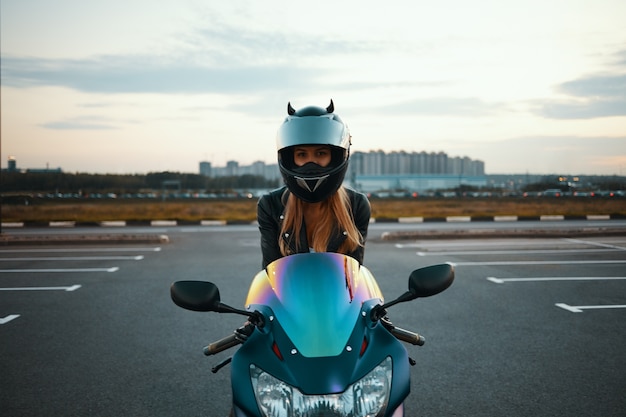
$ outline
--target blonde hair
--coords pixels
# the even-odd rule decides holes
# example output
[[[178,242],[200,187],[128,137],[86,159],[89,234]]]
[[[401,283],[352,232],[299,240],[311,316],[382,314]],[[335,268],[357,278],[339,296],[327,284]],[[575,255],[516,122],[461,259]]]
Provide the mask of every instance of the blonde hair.
[[[308,242],[315,252],[326,252],[328,244],[332,237],[333,231],[337,229],[347,233],[347,238],[338,249],[338,253],[347,254],[362,246],[362,235],[354,223],[349,196],[343,186],[332,195],[322,202],[322,216],[318,224],[308,226],[309,228],[313,227],[312,234],[312,242]],[[292,254],[289,245],[290,240],[295,242],[296,253],[299,251],[300,235],[302,230],[304,211],[304,205],[308,204],[290,193],[286,206],[279,241],[279,247],[283,257]],[[282,238],[286,233],[290,233],[288,241]]]

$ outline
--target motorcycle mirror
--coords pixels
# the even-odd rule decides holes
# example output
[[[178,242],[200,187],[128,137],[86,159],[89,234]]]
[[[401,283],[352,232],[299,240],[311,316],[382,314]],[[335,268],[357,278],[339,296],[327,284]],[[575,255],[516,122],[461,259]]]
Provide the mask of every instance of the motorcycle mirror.
[[[455,275],[453,264],[446,263],[421,268],[413,271],[409,277],[409,290],[397,298],[380,306],[372,310],[372,316],[373,320],[377,320],[386,314],[386,309],[399,303],[410,301],[419,298],[427,297],[438,294],[446,289],[452,284]]]
[[[415,270],[410,274],[409,281],[409,291],[414,298],[418,298],[429,297],[438,294],[448,288],[454,280],[455,275],[454,266],[448,263],[419,268]]]
[[[180,307],[188,310],[204,312],[212,311],[216,312],[220,310],[220,296],[218,287],[213,283],[202,281],[177,281],[172,284],[170,288],[170,294],[173,302]]]

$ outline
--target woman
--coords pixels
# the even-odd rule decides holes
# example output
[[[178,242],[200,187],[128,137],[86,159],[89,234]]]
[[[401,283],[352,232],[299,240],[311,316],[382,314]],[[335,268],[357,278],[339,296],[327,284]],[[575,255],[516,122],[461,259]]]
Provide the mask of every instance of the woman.
[[[264,268],[273,261],[281,257],[296,253],[311,252],[336,252],[346,254],[363,263],[364,247],[371,211],[369,202],[365,196],[341,185],[348,167],[351,138],[347,125],[334,113],[333,100],[326,109],[310,106],[296,111],[288,103],[288,115],[277,133],[278,164],[285,186],[261,197],[257,207],[257,218],[259,225]]]

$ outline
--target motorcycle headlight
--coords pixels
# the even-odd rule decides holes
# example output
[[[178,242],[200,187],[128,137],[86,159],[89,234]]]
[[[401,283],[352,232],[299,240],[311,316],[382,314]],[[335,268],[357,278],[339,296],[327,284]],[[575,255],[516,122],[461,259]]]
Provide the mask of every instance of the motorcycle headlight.
[[[392,359],[388,357],[363,378],[351,385],[343,393],[320,395],[304,395],[296,388],[276,378],[254,365],[250,366],[251,379],[257,403],[260,409],[265,417],[320,416],[355,417],[375,417],[383,414],[387,406],[390,393],[392,374]]]

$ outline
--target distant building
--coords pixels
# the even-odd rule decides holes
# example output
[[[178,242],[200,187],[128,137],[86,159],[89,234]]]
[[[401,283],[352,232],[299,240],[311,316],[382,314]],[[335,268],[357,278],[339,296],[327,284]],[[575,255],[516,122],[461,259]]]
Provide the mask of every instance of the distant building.
[[[386,153],[381,150],[366,152],[354,152],[350,157],[349,169],[346,175],[346,182],[353,188],[366,192],[372,192],[380,190],[403,189],[413,192],[422,192],[427,190],[453,188],[463,185],[468,185],[478,187],[485,187],[487,183],[484,172],[484,163],[467,157],[450,157],[444,152],[433,153],[419,152],[410,153],[403,151]],[[263,176],[268,179],[280,179],[281,177],[277,164],[266,164],[259,160],[248,166],[242,166],[236,161],[228,161],[226,167],[215,167],[211,169],[203,169],[209,162],[202,162],[200,166],[201,175],[213,177],[251,175]]]
[[[17,172],[17,165],[16,160],[14,156],[9,156],[8,159],[8,166],[7,171],[10,172]]]
[[[204,161],[199,164],[200,175],[210,177],[211,175],[211,163],[209,162]]]
[[[436,153],[416,152],[408,153],[404,151],[387,153],[380,151],[360,152],[355,152],[351,155],[350,168],[354,175],[392,175],[441,174],[476,176],[484,175],[484,162],[464,157],[449,157],[443,152]]]
[[[29,168],[25,170],[25,172],[30,173],[61,173],[63,172],[61,168],[57,168]]]
[[[226,167],[212,167],[209,162],[200,162],[200,175],[202,175],[215,178],[215,177],[234,176],[248,175],[261,176],[267,179],[272,180],[280,178],[280,175],[277,164],[267,164],[262,161],[256,161],[250,165],[241,165],[236,161],[228,161]]]
[[[8,159],[7,169],[2,171],[11,172],[15,172],[38,173],[61,173],[63,172],[61,168],[54,168],[52,169],[47,166],[46,168],[35,168],[19,169],[17,166],[17,162],[15,156],[9,156]]]
[[[232,161],[227,161],[226,168],[226,176],[234,176],[241,175],[239,172],[239,164],[237,161],[231,160]]]
[[[462,185],[480,188],[487,186],[487,178],[484,176],[462,176],[447,174],[435,174],[403,175],[389,174],[387,175],[365,175],[357,176],[352,180],[350,185],[357,190],[368,193],[373,193],[381,191],[397,191],[402,190],[411,193],[415,192],[420,193],[437,190],[453,189]]]
[[[349,172],[346,177],[350,182],[352,187],[364,192],[373,192],[381,190],[406,190],[410,192],[423,192],[428,190],[456,188],[461,185],[483,187],[487,185],[484,169],[484,162],[471,159],[467,157],[450,157],[444,152],[433,153],[419,152],[408,153],[404,151],[386,153],[381,150],[366,152],[354,152],[350,158]]]

